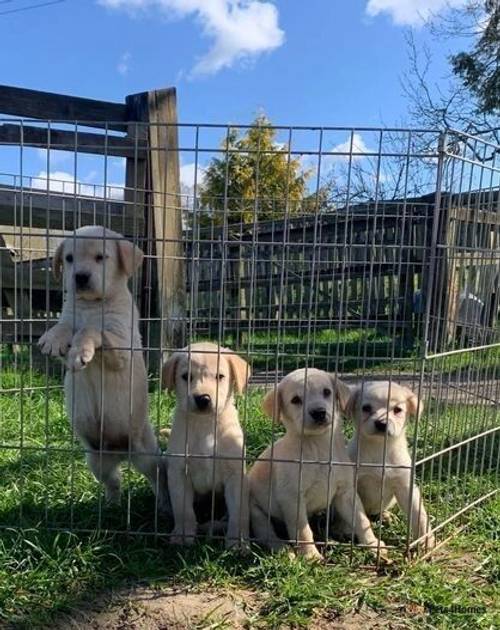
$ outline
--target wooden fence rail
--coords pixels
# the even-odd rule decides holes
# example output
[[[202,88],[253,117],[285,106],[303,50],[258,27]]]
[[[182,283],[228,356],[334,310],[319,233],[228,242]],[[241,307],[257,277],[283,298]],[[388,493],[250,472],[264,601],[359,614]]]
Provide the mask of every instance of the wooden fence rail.
[[[415,292],[422,288],[422,275],[426,264],[434,205],[425,200],[421,202],[405,202],[365,204],[314,217],[308,216],[287,220],[263,222],[253,225],[231,225],[225,228],[203,229],[186,234],[186,250],[188,290],[193,292],[192,316],[201,329],[212,332],[218,328],[222,315],[225,330],[244,330],[252,327],[271,328],[279,321],[283,327],[304,327],[312,316],[315,328],[332,328],[340,321],[350,325],[371,321],[382,324],[390,322],[404,328],[411,328],[413,323],[413,300]]]

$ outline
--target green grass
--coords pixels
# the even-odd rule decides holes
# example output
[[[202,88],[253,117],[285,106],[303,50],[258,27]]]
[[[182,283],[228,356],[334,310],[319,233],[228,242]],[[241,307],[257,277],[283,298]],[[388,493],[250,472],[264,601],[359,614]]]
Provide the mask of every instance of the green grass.
[[[58,613],[77,607],[100,591],[139,581],[148,584],[184,585],[199,588],[246,588],[258,591],[260,607],[254,620],[256,626],[306,625],[318,614],[334,620],[363,608],[400,628],[490,628],[499,623],[500,531],[500,496],[481,504],[463,516],[469,524],[432,563],[406,564],[397,550],[392,553],[396,563],[390,571],[379,574],[362,566],[369,558],[357,549],[350,565],[348,550],[340,544],[331,548],[328,565],[316,566],[256,551],[244,559],[225,551],[217,544],[199,543],[192,549],[171,548],[160,535],[168,530],[168,524],[153,518],[154,500],[144,479],[131,470],[125,473],[122,509],[105,507],[99,486],[88,471],[79,444],[72,438],[64,408],[60,378],[49,379],[33,370],[3,369],[0,375],[0,621],[18,627],[37,627],[49,623]],[[463,506],[497,487],[499,435],[486,437],[448,453],[418,470],[430,516],[439,524]],[[417,440],[417,457],[422,457],[499,423],[497,409],[488,406],[434,403],[427,408]],[[280,431],[260,412],[261,389],[253,388],[237,401],[248,444],[250,463]],[[160,429],[169,425],[174,399],[153,389],[150,401],[152,422]],[[406,532],[406,520],[399,515],[391,526],[383,526],[382,533],[385,541],[397,545]],[[140,530],[145,536],[112,535],[104,530]],[[451,612],[456,605],[481,609],[471,615]],[[457,520],[444,527],[442,537],[455,531]],[[91,530],[71,534],[57,529]]]
[[[321,566],[290,560],[285,554],[274,556],[256,553],[247,558],[241,558],[216,547],[201,543],[189,550],[171,549],[165,544],[134,538],[43,533],[32,530],[4,533],[0,541],[0,620],[9,621],[19,628],[38,627],[51,621],[55,613],[70,610],[91,599],[98,592],[132,583],[218,589],[245,588],[257,591],[260,606],[254,623],[264,627],[306,626],[315,615],[324,615],[329,619],[336,619],[359,609],[368,609],[398,627],[419,628],[493,628],[500,621],[498,580],[500,567],[499,540],[500,500],[487,503],[473,512],[468,532],[460,534],[448,548],[446,555],[440,555],[433,563],[397,564],[388,571],[378,574],[355,563],[350,565],[345,552],[336,549],[329,555],[330,564]],[[469,614],[453,612],[455,606],[476,608],[476,612]]]
[[[304,366],[306,359],[308,366],[341,373],[368,374],[391,374],[395,376],[402,373],[418,373],[422,368],[423,349],[420,340],[408,332],[389,331],[375,328],[367,329],[317,329],[313,327],[300,333],[284,332],[278,335],[274,327],[268,331],[254,332],[250,335],[245,332],[238,336],[233,333],[226,333],[220,341],[222,345],[230,347],[250,357],[254,372],[290,371]],[[466,352],[426,360],[426,370],[436,370],[447,374],[462,373],[467,369],[475,374],[492,374],[500,360],[500,348],[493,348],[475,352]],[[192,340],[200,341],[209,340],[205,336],[199,335]]]

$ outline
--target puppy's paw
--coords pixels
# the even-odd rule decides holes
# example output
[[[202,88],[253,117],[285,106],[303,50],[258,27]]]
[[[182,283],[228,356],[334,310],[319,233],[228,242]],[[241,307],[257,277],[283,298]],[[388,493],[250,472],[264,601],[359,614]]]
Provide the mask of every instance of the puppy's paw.
[[[236,539],[232,537],[227,536],[225,539],[225,549],[235,551],[243,555],[247,555],[250,551],[250,545],[247,541],[243,540]]]
[[[92,360],[95,354],[94,347],[90,345],[80,346],[72,347],[68,353],[66,362],[68,369],[75,372],[83,370]]]
[[[38,345],[42,354],[55,357],[65,357],[71,344],[71,331],[65,327],[56,325],[44,333],[40,338],[38,342]]]
[[[171,544],[178,545],[192,546],[195,541],[195,536],[194,532],[190,532],[186,531],[184,532],[174,529],[169,536],[169,541]]]
[[[314,544],[303,545],[299,546],[298,550],[298,554],[303,557],[308,561],[313,562],[323,562],[323,557],[322,555]]]
[[[436,547],[436,540],[434,534],[431,533],[427,535],[427,536],[421,543],[421,548],[425,551],[423,552],[428,552],[432,550]]]

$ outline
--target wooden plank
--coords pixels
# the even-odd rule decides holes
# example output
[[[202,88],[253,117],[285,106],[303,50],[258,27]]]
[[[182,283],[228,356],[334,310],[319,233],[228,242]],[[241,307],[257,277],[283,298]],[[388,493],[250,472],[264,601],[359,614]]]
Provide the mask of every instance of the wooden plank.
[[[248,331],[268,333],[270,329],[276,326],[276,320],[261,319],[251,320],[244,320],[228,319],[224,321],[224,333],[234,332],[237,328],[242,332]],[[339,324],[343,326],[348,324],[350,329],[360,328],[366,330],[367,322],[359,318],[348,318],[339,319],[337,318],[324,320],[318,319],[315,323],[315,331],[338,328]],[[297,333],[306,334],[309,326],[309,319],[302,317],[296,319],[292,319],[287,315],[281,322],[281,329],[283,333]],[[220,322],[218,317],[214,317],[198,320],[198,330],[216,337],[218,333]],[[385,328],[389,331],[393,331],[393,325],[392,321],[379,316],[376,322],[378,328]],[[401,327],[410,327],[412,323],[404,323]]]
[[[46,271],[41,271],[38,273],[33,273],[28,263],[18,263],[2,267],[2,289],[17,289],[18,292],[22,285],[25,289],[29,287],[30,291],[37,290],[41,290],[45,291],[47,288],[47,273],[50,273],[50,260]],[[53,283],[52,278],[49,286],[49,290],[54,291],[61,291],[60,287],[56,284],[52,285]]]
[[[150,152],[149,163],[149,180],[151,184],[151,215],[154,227],[155,247],[158,262],[157,269],[158,303],[163,325],[163,344],[172,347],[183,347],[185,339],[186,289],[180,187],[176,94],[174,87],[150,92],[143,98],[147,98]]]
[[[313,275],[310,269],[299,274],[290,274],[284,285],[285,292],[289,287],[295,285],[304,287],[303,295],[307,296],[311,283],[317,280],[324,280],[331,281],[343,279],[347,282],[354,279],[362,279],[366,280],[368,271],[370,267],[369,261],[353,261],[345,263],[340,262],[322,269],[317,267]],[[271,285],[279,288],[281,276],[281,272],[265,274],[265,268],[255,275],[254,280],[257,289],[268,290]],[[394,262],[377,262],[372,265],[373,277],[393,275],[399,271],[399,265]],[[198,292],[209,292],[221,289],[221,282],[219,277],[198,281]],[[224,281],[224,288],[228,291],[237,287],[241,289],[250,287],[253,279],[250,277],[240,278],[236,282],[228,277]],[[307,308],[308,298],[304,297],[304,307]]]
[[[450,210],[450,220],[455,219],[466,223],[481,224],[489,224],[493,227],[500,227],[500,212],[481,210],[472,208],[456,207],[452,207]]]
[[[373,227],[374,222],[382,220],[373,215],[355,216],[338,214],[333,218],[322,218],[324,239],[316,239],[318,243],[330,247],[335,243],[343,245],[345,238],[345,231],[348,230],[347,243],[351,243],[353,234],[357,235]],[[248,229],[238,230],[229,225],[229,237],[232,242],[229,246],[236,246],[239,241],[253,243],[258,237],[259,245],[275,245],[283,241],[283,232],[285,228],[285,223],[275,224],[272,230],[267,221],[261,224],[247,225]],[[313,247],[314,224],[311,224],[309,217],[301,217],[302,223],[297,219],[287,227],[287,242],[292,243],[296,242],[302,246]],[[219,242],[223,229],[217,226],[215,229],[203,228],[200,232],[200,238],[203,243]],[[384,216],[383,225],[384,229],[397,227],[401,221],[401,216]],[[419,224],[425,223],[431,216],[416,216],[412,218],[412,223]],[[360,238],[361,243],[371,243],[371,234],[367,242],[366,237]]]
[[[125,104],[90,99],[9,86],[0,85],[0,114],[6,114],[26,118],[72,122],[79,121],[81,124],[84,120],[87,126],[105,128],[122,131],[126,131],[125,123],[129,115]]]
[[[147,164],[146,159],[148,155],[147,150],[142,159],[138,153],[127,157],[126,162],[125,182],[126,190],[125,200],[130,203],[129,210],[130,219],[141,225],[142,242],[138,243],[146,255],[141,269],[141,280],[135,288],[135,296],[143,321],[141,325],[141,334],[145,344],[149,347],[154,346],[153,331],[151,324],[151,318],[153,314],[155,286],[152,281],[155,262],[153,258],[154,252],[151,226],[146,210]],[[126,103],[130,118],[135,121],[147,121],[148,116],[147,107],[147,101],[140,94],[126,96]],[[127,136],[138,146],[147,147],[148,141],[147,126],[130,123]]]
[[[108,226],[128,236],[134,235],[135,223],[128,217],[127,202],[107,200],[101,198],[81,197],[52,192],[48,195],[46,191],[24,190],[1,186],[0,191],[0,225],[7,225],[56,229],[73,230],[82,225],[96,224]],[[138,230],[142,228],[143,220],[138,224]]]
[[[0,145],[20,145],[41,148],[49,147],[54,150],[105,155],[133,158],[145,159],[146,153],[144,146],[138,146],[136,151],[134,139],[128,136],[124,137],[77,131],[72,131],[42,128],[26,125],[5,123],[0,125]]]

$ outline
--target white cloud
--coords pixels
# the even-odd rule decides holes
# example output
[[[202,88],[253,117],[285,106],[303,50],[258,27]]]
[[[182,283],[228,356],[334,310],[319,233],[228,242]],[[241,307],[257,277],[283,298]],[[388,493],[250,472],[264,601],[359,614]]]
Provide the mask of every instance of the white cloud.
[[[353,159],[360,159],[365,154],[374,152],[367,147],[361,135],[357,133],[355,133],[344,142],[337,145],[329,150],[333,153],[352,153]],[[349,155],[344,156],[340,155],[338,156],[329,156],[335,159],[340,159],[345,160],[349,159]],[[352,143],[352,150],[351,147],[351,141]]]
[[[368,0],[366,11],[368,15],[373,17],[384,13],[388,14],[396,25],[409,26],[420,26],[428,19],[437,13],[452,7],[457,7],[465,4],[467,0]]]
[[[48,190],[52,192],[65,193],[65,194],[104,198],[104,185],[98,184],[85,183],[75,179],[73,174],[63,171],[54,171],[47,174],[47,171],[41,170],[37,176],[31,179],[31,184],[32,188],[42,190]],[[109,199],[122,200],[124,193],[123,185],[110,183],[106,187],[106,197]]]
[[[122,9],[134,12],[155,8],[161,10],[167,17],[180,19],[193,15],[201,26],[203,34],[213,42],[210,49],[196,64],[193,69],[193,74],[206,75],[215,73],[224,68],[233,66],[236,62],[255,58],[263,53],[277,48],[283,44],[285,36],[278,23],[278,10],[271,2],[260,0],[97,0],[100,4],[112,9]]]
[[[188,163],[180,167],[180,178],[181,186],[186,187],[184,188],[194,189],[195,181],[195,169],[197,170],[196,181],[198,188],[203,182],[205,171],[206,170],[199,166],[197,166],[193,163]]]
[[[129,70],[129,63],[131,58],[131,54],[128,52],[126,52],[121,55],[117,68],[118,73],[122,75],[122,76],[126,76],[128,74]]]
[[[50,153],[47,149],[37,148],[37,153],[39,157],[44,163],[46,166],[48,162],[51,167],[60,166],[75,158],[71,152],[58,150],[54,149],[50,149]]]
[[[350,158],[354,161],[363,159],[368,154],[375,152],[367,146],[362,136],[358,133],[354,133],[352,137],[349,135],[345,142],[340,143],[331,147],[324,148],[325,154],[321,154],[321,173],[324,174],[331,170],[335,165],[344,162],[348,162]],[[301,162],[303,168],[310,171],[314,174],[317,170],[319,162],[319,155],[306,155],[302,157]]]

